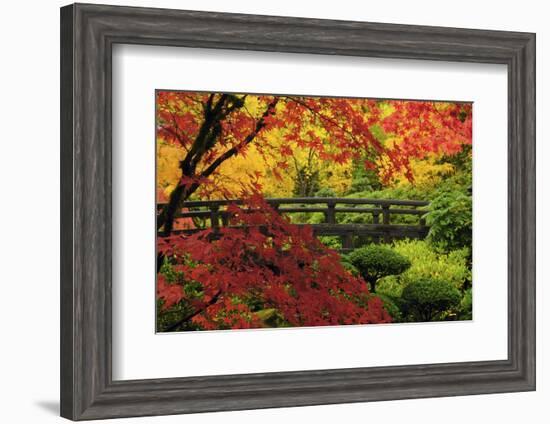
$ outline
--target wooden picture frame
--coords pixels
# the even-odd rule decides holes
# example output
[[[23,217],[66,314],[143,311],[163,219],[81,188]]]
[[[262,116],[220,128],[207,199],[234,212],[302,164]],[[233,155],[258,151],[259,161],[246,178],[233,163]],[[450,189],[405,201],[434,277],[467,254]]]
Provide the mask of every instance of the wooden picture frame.
[[[61,416],[76,420],[326,404],[535,390],[535,34],[508,32],[233,14],[76,4],[61,8],[61,406]],[[508,73],[508,360],[340,369],[140,380],[113,381],[111,352],[112,288],[111,133],[111,72],[112,48],[115,43],[213,48],[427,60],[506,64]]]

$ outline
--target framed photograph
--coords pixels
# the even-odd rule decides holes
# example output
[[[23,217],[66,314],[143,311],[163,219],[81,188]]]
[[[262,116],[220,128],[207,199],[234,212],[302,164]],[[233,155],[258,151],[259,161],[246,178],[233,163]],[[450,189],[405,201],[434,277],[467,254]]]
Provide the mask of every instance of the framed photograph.
[[[535,34],[527,33],[77,4],[61,8],[61,416],[78,420],[525,391],[535,390]]]

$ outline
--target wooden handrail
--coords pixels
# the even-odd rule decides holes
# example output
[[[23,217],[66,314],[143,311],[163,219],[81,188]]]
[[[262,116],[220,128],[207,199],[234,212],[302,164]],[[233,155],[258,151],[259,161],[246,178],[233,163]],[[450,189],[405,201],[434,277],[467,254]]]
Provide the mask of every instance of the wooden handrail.
[[[321,197],[317,198],[313,197],[305,198],[272,198],[266,199],[266,202],[271,205],[307,204],[313,205],[316,204],[343,204],[360,205],[401,206],[407,206],[420,207],[429,205],[428,201],[414,200],[384,199],[350,198]],[[239,205],[243,203],[243,199],[233,199],[229,200],[223,199],[217,200],[187,201],[182,204],[183,208],[198,207],[223,206],[231,204],[235,204]],[[166,203],[157,203],[157,209],[161,209]]]
[[[325,218],[323,223],[315,224],[294,224],[298,225],[311,225],[316,235],[334,235],[342,237],[343,250],[353,249],[354,236],[369,235],[378,243],[381,239],[387,243],[396,238],[410,237],[415,238],[424,238],[428,232],[424,219],[426,209],[418,209],[429,205],[428,201],[411,200],[350,198],[334,198],[276,198],[266,199],[266,202],[280,214],[305,213],[324,213]],[[233,214],[224,208],[231,204],[243,205],[243,199],[225,200],[221,199],[204,201],[187,201],[182,204],[182,210],[176,214],[175,218],[201,218],[210,220],[210,226],[215,229],[219,227],[232,227],[229,218]],[[338,223],[337,217],[339,213],[372,214],[372,224]],[[417,225],[407,225],[391,224],[391,215],[410,215],[417,216],[419,220]],[[192,228],[183,230],[177,230],[173,233],[184,233],[191,234],[202,230],[198,228]],[[166,204],[157,204],[159,210]]]
[[[335,213],[364,213],[373,214],[382,213],[383,209],[381,208],[334,208]],[[186,211],[178,213],[174,216],[177,218],[209,218],[212,213],[210,210],[201,210],[195,211]],[[322,213],[327,212],[327,208],[279,208],[278,213],[307,213],[305,212],[314,213]],[[394,214],[399,215],[411,215],[422,216],[428,211],[416,209],[393,209],[389,208],[388,211],[390,215]],[[221,216],[227,216],[231,215],[229,211],[221,210],[216,213]]]

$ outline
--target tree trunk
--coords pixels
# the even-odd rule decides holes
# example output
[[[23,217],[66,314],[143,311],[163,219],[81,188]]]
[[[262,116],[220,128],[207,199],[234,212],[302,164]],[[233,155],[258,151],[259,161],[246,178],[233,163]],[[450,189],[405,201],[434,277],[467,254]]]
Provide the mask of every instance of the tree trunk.
[[[213,112],[207,113],[205,121],[191,149],[184,159],[180,163],[180,167],[182,171],[182,177],[197,178],[207,178],[224,162],[237,154],[240,147],[244,147],[253,141],[257,135],[265,125],[265,118],[272,113],[278,101],[276,97],[268,106],[256,123],[255,127],[251,132],[243,141],[240,146],[234,146],[222,154],[207,167],[196,176],[197,166],[205,153],[215,145],[217,139],[220,135],[221,129],[221,121],[232,111],[242,106],[244,104],[232,105],[230,109],[225,110],[218,106],[222,100],[213,108]],[[180,207],[181,203],[188,199],[199,187],[199,183],[193,183],[189,184],[179,184],[170,195],[169,202],[157,219],[157,232],[162,228],[162,236],[166,237],[171,234],[176,213]]]
[[[370,278],[369,277],[368,282],[370,286],[370,289],[371,293],[375,293],[376,291],[376,283],[377,279]]]
[[[278,97],[271,101],[251,132],[242,142],[239,146],[234,146],[222,154],[200,173],[196,176],[197,166],[207,151],[213,148],[221,132],[221,122],[233,111],[244,106],[244,99],[239,100],[233,96],[223,95],[214,106],[212,95],[205,109],[205,120],[191,148],[186,156],[179,164],[182,171],[182,177],[197,178],[208,178],[224,162],[239,153],[239,149],[251,143],[265,125],[265,118],[274,112]],[[183,202],[189,198],[199,187],[198,182],[179,184],[172,192],[168,203],[157,218],[157,232],[162,229],[161,236],[166,237],[172,233],[175,217]],[[164,257],[160,252],[157,256],[157,274],[160,270]],[[226,105],[229,100],[233,102],[230,106]]]

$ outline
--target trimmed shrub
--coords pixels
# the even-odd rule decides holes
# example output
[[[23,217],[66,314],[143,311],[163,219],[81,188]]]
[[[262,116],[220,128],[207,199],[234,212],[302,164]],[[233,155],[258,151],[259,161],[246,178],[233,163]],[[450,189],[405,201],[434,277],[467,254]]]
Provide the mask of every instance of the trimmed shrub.
[[[441,280],[427,279],[423,279],[407,285],[404,289],[401,296],[403,312],[411,321],[434,321],[443,319],[449,310],[457,307],[461,300],[461,293],[451,283]]]
[[[403,321],[400,305],[400,298],[396,298],[382,294],[378,293],[375,295],[382,300],[384,308],[392,318],[393,322],[402,322]]]
[[[344,256],[341,256],[341,263],[344,268],[354,276],[359,276],[360,274],[359,270],[350,262],[348,257],[346,255],[342,255]]]
[[[361,275],[369,284],[372,292],[376,292],[376,283],[380,278],[392,275],[397,275],[402,273],[408,269],[411,265],[410,260],[388,247],[376,245],[368,245],[355,250],[348,255],[349,262],[355,266],[359,271]]]
[[[378,283],[381,291],[389,282],[398,283],[404,286],[419,280],[429,278],[447,281],[460,290],[471,285],[471,281],[472,277],[468,259],[469,255],[469,250],[464,248],[446,253],[437,252],[429,243],[423,240],[404,240],[394,242],[393,249],[398,253],[408,258],[411,262],[411,267],[399,276],[388,276]]]

